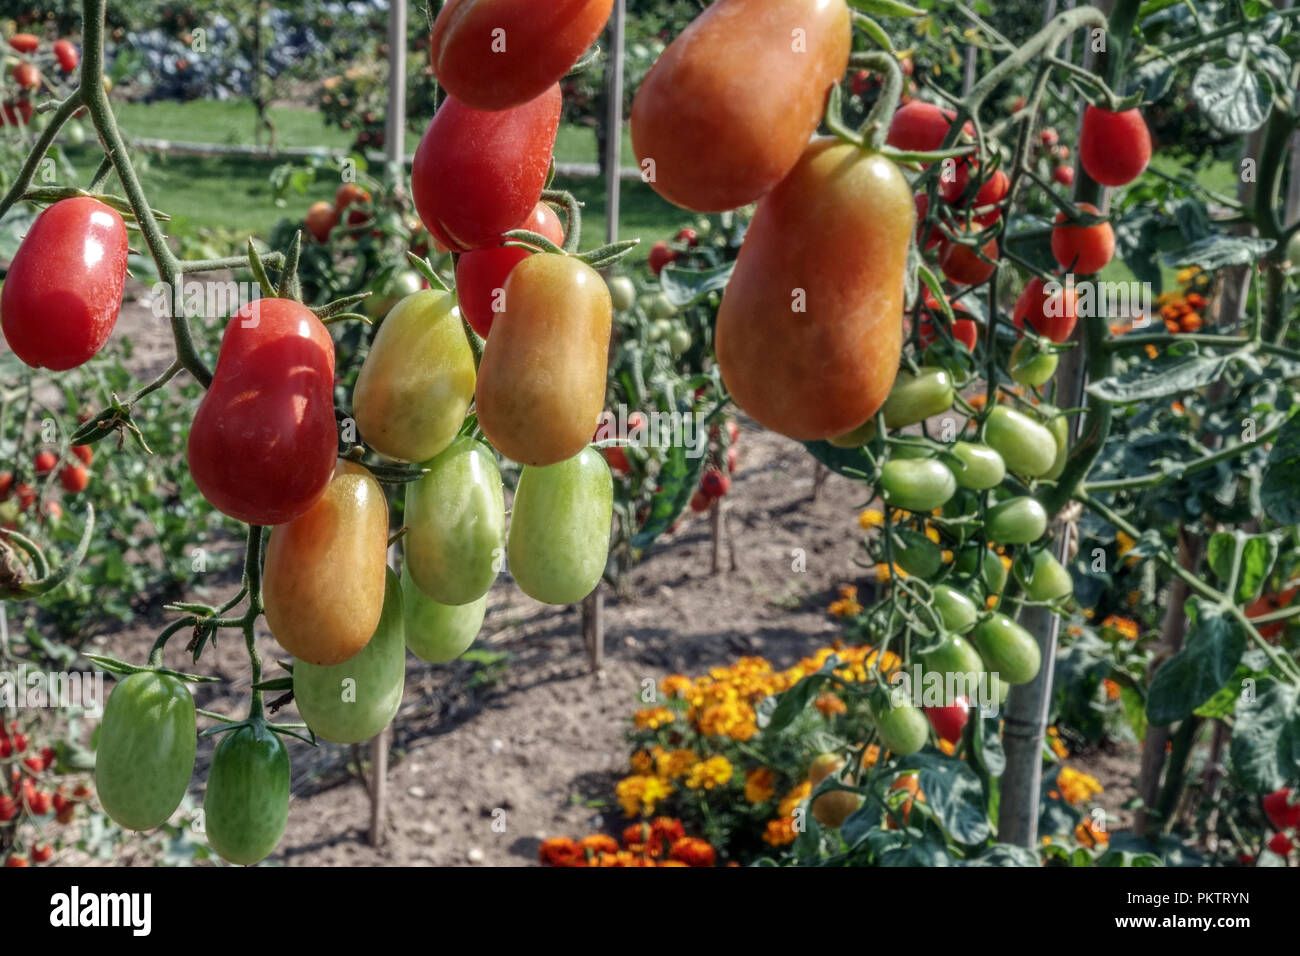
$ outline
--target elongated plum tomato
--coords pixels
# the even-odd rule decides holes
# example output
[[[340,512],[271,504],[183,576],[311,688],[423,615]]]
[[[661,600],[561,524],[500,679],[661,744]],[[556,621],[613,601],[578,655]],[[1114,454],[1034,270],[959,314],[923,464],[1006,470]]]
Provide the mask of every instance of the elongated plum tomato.
[[[505,535],[504,492],[495,457],[483,443],[462,435],[438,456],[426,463],[427,473],[406,487],[404,521],[409,531],[402,539],[406,570],[423,593],[438,603],[451,606],[470,603],[485,595],[496,578]]]
[[[437,455],[451,443],[462,424],[475,390],[474,354],[467,340],[452,294],[430,288],[402,298],[380,326],[358,375],[353,396],[353,408],[359,434],[373,449],[392,459],[421,462]]]
[[[969,704],[965,696],[957,696],[951,704],[924,708],[926,715],[939,738],[949,743],[956,744],[961,738],[962,732],[968,720]]]
[[[1026,593],[1032,600],[1043,601],[1061,600],[1070,597],[1073,593],[1073,581],[1069,571],[1047,550],[1041,550],[1034,556],[1032,568],[1027,580],[1021,579]]]
[[[499,111],[525,103],[558,82],[602,32],[612,10],[612,0],[548,0],[543,4],[533,0],[448,0],[433,24],[431,39],[431,65],[439,82],[457,99],[477,109]]]
[[[897,755],[904,756],[917,752],[924,746],[928,738],[929,724],[924,714],[910,702],[902,701],[892,705],[888,698],[869,701],[868,706],[884,747]]]
[[[914,100],[898,108],[891,120],[886,141],[889,145],[904,151],[929,152],[940,148],[956,116],[956,112],[919,100]],[[973,136],[974,126],[968,122],[963,129],[965,133]]]
[[[507,549],[508,566],[520,589],[536,600],[555,605],[577,603],[594,589],[606,567],[612,516],[613,484],[609,468],[603,456],[594,448],[584,447],[576,456],[547,467],[527,467],[522,470],[513,504]]]
[[[788,177],[760,202],[720,305],[714,343],[724,382],[739,406],[765,427],[801,441],[828,439],[860,426],[883,405],[898,371],[902,340],[903,284],[907,251],[914,223],[913,194],[897,166],[884,157],[828,137],[813,142]]]
[[[612,316],[612,300],[603,278],[589,266],[572,257],[547,253],[531,254],[511,272],[505,286],[505,308],[496,319],[483,351],[475,397],[478,423],[494,447],[505,457],[525,465],[550,465],[570,458],[588,444],[603,407]]]
[[[1064,211],[1057,214],[1051,236],[1051,246],[1054,257],[1061,268],[1080,275],[1089,275],[1100,271],[1112,260],[1115,250],[1115,238],[1113,229],[1109,221],[1087,226],[1067,224]],[[1099,216],[1098,208],[1088,203],[1078,203],[1078,209]]]
[[[9,37],[9,43],[12,48],[20,53],[29,54],[34,52],[38,49],[40,41],[39,37],[33,34],[27,33],[19,33]]]
[[[950,451],[958,458],[960,463],[948,462],[960,487],[976,490],[983,490],[997,486],[1005,478],[1006,470],[1004,461],[998,452],[987,446],[968,442],[958,442],[951,446]]]
[[[300,660],[295,662],[292,679],[295,702],[305,722],[317,736],[336,743],[358,743],[377,735],[395,717],[403,695],[405,670],[405,647],[403,599],[399,578],[392,570],[387,570],[381,617],[372,637],[357,655],[339,665],[319,666]]]
[[[1040,277],[1034,277],[1029,280],[1016,303],[1013,318],[1016,327],[1023,329],[1027,324],[1032,330],[1056,343],[1062,343],[1069,339],[1077,322],[1077,296],[1073,288],[1067,288],[1054,281],[1051,290]]]
[[[209,844],[223,859],[235,864],[248,865],[258,862],[275,850],[287,824],[290,783],[290,763],[287,751],[277,735],[263,724],[241,726],[223,735],[216,748],[209,773],[204,802],[205,831]]]
[[[850,15],[844,0],[717,0],[668,46],[644,79],[634,99],[630,119],[633,149],[649,185],[669,202],[697,212],[719,212],[752,203],[773,189],[795,166],[821,120],[830,87],[845,73],[851,44]],[[762,82],[737,82],[742,77],[763,77]]]
[[[1085,111],[1080,133],[1079,156],[1082,166],[1091,178],[1103,185],[1116,187],[1126,185],[1134,180],[1146,169],[1152,154],[1151,135],[1138,108],[1117,112],[1112,112],[1090,104]]]
[[[192,775],[196,750],[196,722],[194,701],[185,683],[175,677],[142,671],[122,679],[113,689],[105,707],[95,759],[95,786],[103,808],[115,822],[128,830],[147,830],[164,824],[181,803]]]
[[[998,405],[989,415],[985,425],[985,442],[999,454],[1011,471],[1029,477],[1040,477],[1052,469],[1057,457],[1057,443],[1052,433],[1045,427],[1019,411]]]
[[[301,517],[273,529],[267,548],[263,578],[263,598],[268,626],[278,643],[297,659],[321,666],[343,663],[358,654],[377,629],[383,607],[388,526],[387,506],[381,487],[367,469],[355,463],[339,460],[331,482],[317,503]]]
[[[928,512],[943,505],[956,493],[957,485],[954,475],[944,464],[936,459],[911,459],[893,458],[882,467],[879,484],[883,500],[891,506],[917,512]]]
[[[953,242],[945,238],[940,247],[940,268],[946,278],[957,285],[977,285],[989,279],[995,270],[998,257],[997,238],[989,239],[977,252],[973,246]]]
[[[75,46],[69,41],[65,39],[58,39],[53,45],[53,51],[63,72],[70,73],[76,68],[79,62],[79,55]]]
[[[1041,654],[1037,643],[1031,634],[1010,618],[1000,613],[994,613],[979,624],[971,633],[971,639],[983,660],[988,671],[998,673],[1003,682],[1011,684],[1022,684],[1032,680],[1038,672],[1041,661]]]
[[[238,521],[265,526],[282,524],[304,514],[320,497],[333,474],[338,440],[333,398],[335,363],[333,342],[323,323],[304,305],[288,299],[262,298],[245,305],[231,319],[225,331],[211,385],[198,406],[188,438],[188,466],[201,493],[215,508]]]
[[[1033,497],[1019,496],[1002,501],[987,510],[986,517],[986,532],[989,540],[997,544],[1027,544],[1042,536],[1046,529],[1047,517],[1045,510]]]
[[[412,172],[412,196],[418,215],[435,240],[454,253],[501,245],[502,235],[524,221],[541,198],[561,113],[561,94],[557,83],[534,99],[512,109],[495,112],[478,111],[449,96],[439,108],[421,140],[414,158]]]
[[[444,663],[458,658],[471,646],[481,627],[486,613],[487,594],[463,605],[443,605],[429,598],[420,590],[409,573],[409,566],[404,566],[401,577],[406,644],[413,654],[422,660],[432,663]]]
[[[934,586],[932,590],[934,608],[938,613],[944,627],[958,634],[964,633],[972,628],[977,621],[978,613],[974,603],[970,598],[950,585],[940,584]]]
[[[90,197],[76,197],[58,201],[43,211],[28,230],[9,267],[0,296],[0,324],[10,349],[29,366],[60,371],[80,366],[96,354],[112,332],[121,306],[127,265],[127,239],[124,221],[114,209]]]
[[[471,326],[481,337],[486,338],[497,314],[504,309],[504,287],[510,272],[530,254],[526,249],[503,245],[496,248],[475,250],[459,256],[456,267],[456,295],[462,313]],[[556,212],[544,203],[538,203],[526,221],[516,227],[537,233],[549,239],[558,246],[564,243],[564,231]]]

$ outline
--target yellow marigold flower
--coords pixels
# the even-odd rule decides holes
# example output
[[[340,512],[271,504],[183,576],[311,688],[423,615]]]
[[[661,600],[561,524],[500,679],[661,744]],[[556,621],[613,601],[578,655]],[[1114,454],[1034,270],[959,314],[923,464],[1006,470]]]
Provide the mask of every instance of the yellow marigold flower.
[[[778,814],[783,817],[790,817],[799,804],[810,796],[812,789],[811,784],[805,780],[798,785],[787,794],[778,806]]]
[[[860,513],[858,517],[859,526],[864,530],[868,530],[875,527],[881,526],[884,522],[884,515],[880,510],[874,509],[867,509]]]
[[[797,836],[794,827],[794,819],[788,815],[772,820],[767,823],[763,837],[763,841],[774,847],[784,846],[793,843]]]
[[[690,678],[679,674],[666,676],[661,682],[660,687],[665,695],[671,698],[683,698],[689,695],[692,685]]]
[[[667,707],[644,708],[635,712],[634,719],[636,726],[641,729],[649,729],[653,730],[673,722],[675,718],[674,712]]]
[[[774,795],[774,772],[768,767],[758,767],[747,772],[745,779],[745,799],[752,804],[757,804],[769,801]]]
[[[1090,608],[1085,608],[1083,611],[1083,615],[1086,619],[1091,620],[1095,617],[1095,613],[1094,609]]]
[[[1059,759],[1064,759],[1068,754],[1068,749],[1060,738],[1059,731],[1053,726],[1047,728],[1046,735],[1047,742],[1050,748]]]
[[[679,749],[671,751],[660,751],[656,756],[656,772],[658,776],[668,780],[673,780],[683,776],[699,761],[699,757],[692,751],[687,749]]]
[[[734,769],[729,761],[725,757],[718,755],[698,763],[691,767],[686,780],[686,787],[696,790],[701,789],[710,790],[728,783],[733,775]]]
[[[1057,785],[1064,799],[1071,804],[1077,804],[1085,801],[1094,795],[1102,792],[1103,788],[1099,782],[1092,776],[1068,767],[1062,767],[1057,777]]]
[[[643,748],[635,752],[631,755],[630,762],[632,770],[637,774],[647,774],[653,771],[654,764],[654,760],[649,751]]]
[[[1116,540],[1118,553],[1120,557],[1124,556],[1135,547],[1137,541],[1121,530],[1117,532]]]
[[[999,555],[999,559],[1006,571],[1010,572],[1013,563],[1011,557],[1004,555]]]
[[[828,609],[829,613],[833,616],[842,618],[854,616],[860,613],[863,609],[861,604],[857,601],[855,597],[849,596],[840,599],[831,603]],[[842,593],[846,589],[840,589]]]
[[[875,577],[878,582],[885,582],[890,580],[892,576],[896,576],[900,578],[904,578],[908,577],[908,573],[896,564],[892,566],[892,573],[890,565],[882,563],[875,566]]]
[[[837,695],[828,692],[820,695],[815,702],[815,706],[822,714],[826,718],[847,712],[847,706]]]
[[[1121,695],[1121,689],[1119,684],[1108,678],[1103,681],[1104,688],[1108,700],[1113,701],[1119,699]]]
[[[645,816],[652,816],[658,802],[670,796],[672,791],[666,782],[655,776],[637,774],[621,779],[616,786],[616,797],[626,817]]]
[[[1164,306],[1181,299],[1182,297],[1181,293],[1176,290],[1166,290],[1157,297],[1156,304],[1160,306]]]

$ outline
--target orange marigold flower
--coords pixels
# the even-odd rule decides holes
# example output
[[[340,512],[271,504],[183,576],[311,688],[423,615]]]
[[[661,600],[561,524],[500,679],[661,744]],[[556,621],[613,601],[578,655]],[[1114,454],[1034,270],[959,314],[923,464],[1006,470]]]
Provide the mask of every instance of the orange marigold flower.
[[[779,815],[783,817],[791,817],[795,809],[810,796],[812,789],[811,784],[805,780],[798,785],[787,794],[778,806]]]
[[[1076,826],[1074,833],[1076,839],[1081,845],[1091,848],[1099,846],[1107,846],[1109,842],[1109,837],[1108,833],[1101,824],[1089,818]]]
[[[685,749],[678,749],[671,751],[664,751],[656,748],[655,761],[655,768],[658,776],[668,780],[678,779],[683,776],[699,761],[699,757],[693,751]]]
[[[1112,323],[1109,328],[1112,335],[1116,336],[1120,336],[1129,331],[1129,326],[1123,323]]]
[[[1095,777],[1069,767],[1062,767],[1057,777],[1057,785],[1062,795],[1067,802],[1074,804],[1082,803],[1094,795],[1102,792],[1103,788]]]
[[[673,722],[675,718],[675,713],[667,707],[643,708],[635,712],[634,719],[636,726],[641,729],[649,729],[653,730]]]
[[[595,853],[616,853],[619,849],[617,841],[612,837],[606,834],[592,834],[581,839],[578,844],[583,850]]]
[[[648,774],[652,772],[654,768],[654,760],[650,752],[643,748],[631,754],[630,765],[635,774]]]
[[[649,823],[643,821],[629,825],[622,832],[622,842],[625,848],[631,850],[635,847],[644,850],[651,836],[651,828]]]
[[[1138,624],[1135,620],[1112,614],[1102,620],[1102,628],[1117,631],[1119,635],[1128,640],[1135,641],[1140,633]]]
[[[1103,683],[1107,699],[1112,701],[1120,699],[1121,694],[1121,689],[1119,684],[1113,680],[1106,678]]]
[[[1182,317],[1181,322],[1181,331],[1188,333],[1193,333],[1198,331],[1202,328],[1203,322],[1202,318],[1199,314],[1192,312]]]
[[[660,687],[665,695],[671,698],[686,697],[691,692],[692,682],[688,677],[678,674],[666,676],[661,682]]]
[[[828,611],[832,616],[843,618],[855,616],[863,610],[862,605],[855,599],[849,598],[835,601],[830,604]]]
[[[655,776],[645,775],[632,775],[619,781],[616,787],[616,797],[626,817],[645,816],[653,815],[657,803],[671,795],[672,791],[668,783]]]
[[[871,743],[867,748],[863,755],[861,765],[863,769],[869,769],[875,766],[880,756],[880,746]]]
[[[685,783],[688,788],[696,790],[701,789],[710,790],[728,783],[734,774],[734,769],[729,761],[723,756],[717,755],[706,760],[695,764],[691,767]]]
[[[680,819],[665,817],[656,817],[651,824],[652,834],[657,838],[671,844],[685,836],[684,827]]]
[[[670,858],[683,862],[692,867],[712,867],[716,860],[716,852],[710,844],[701,839],[690,837],[684,837],[673,844],[670,854]]]
[[[767,823],[763,837],[763,841],[774,847],[784,846],[793,843],[797,836],[794,827],[794,819],[790,816],[785,816],[772,820]]]
[[[1179,401],[1172,402],[1170,407],[1174,414],[1182,416],[1181,415],[1185,414],[1185,406]]]
[[[1158,357],[1159,353],[1154,345],[1148,344],[1145,348],[1145,352],[1148,358],[1153,360]],[[1177,331],[1177,329],[1172,329],[1169,331]]]
[[[560,867],[571,867],[577,865],[584,861],[582,850],[574,840],[568,837],[555,837],[543,841],[539,850],[539,857],[541,864]]]
[[[815,707],[821,712],[823,716],[828,718],[834,715],[847,713],[847,706],[837,695],[828,692],[820,695],[815,702]]]
[[[987,400],[987,396],[981,393],[970,397],[967,402],[975,409],[980,409],[984,407]]]
[[[944,753],[951,756],[955,751],[956,747],[955,744],[945,739],[940,739],[938,742],[939,749]]]
[[[1198,293],[1192,292],[1187,295],[1186,300],[1189,306],[1193,309],[1198,311],[1204,308],[1208,303],[1205,297]]]
[[[867,509],[860,513],[858,517],[859,526],[864,530],[868,530],[872,528],[880,526],[884,523],[884,515],[880,510],[874,509]]]
[[[769,801],[774,795],[774,773],[770,767],[760,767],[747,771],[745,779],[745,799],[752,804],[757,804]]]
[[[657,863],[658,867],[679,867],[684,868],[688,866],[687,864],[677,860],[664,860]]]

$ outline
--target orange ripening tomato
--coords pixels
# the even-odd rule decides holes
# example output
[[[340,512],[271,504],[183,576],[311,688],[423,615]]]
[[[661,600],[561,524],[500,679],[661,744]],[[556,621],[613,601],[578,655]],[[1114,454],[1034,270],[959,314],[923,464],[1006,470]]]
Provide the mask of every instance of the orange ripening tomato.
[[[539,253],[528,257],[511,271],[504,288],[504,310],[498,314],[484,348],[474,395],[479,424],[491,444],[504,456],[523,465],[546,466],[571,458],[588,444],[603,408],[612,317],[612,302],[606,283],[594,269],[577,259],[559,254]]]
[[[273,529],[267,547],[263,577],[263,596],[268,627],[279,644],[296,658],[322,667],[342,663],[359,653],[373,636],[380,619],[385,591],[388,513],[384,492],[372,474],[361,465],[339,459],[325,493],[303,516]]]
[[[189,432],[187,453],[190,470],[201,493],[216,509],[237,520],[258,525],[280,525],[306,512],[323,493],[334,470],[338,441],[333,398],[335,362],[333,341],[322,322],[305,306],[289,299],[263,298],[246,305],[232,317],[224,333],[212,383],[199,405]]]
[[[336,207],[327,201],[318,201],[310,206],[304,222],[309,233],[319,242],[326,242],[333,228],[337,225],[339,216]]]
[[[646,182],[670,203],[698,212],[719,212],[752,203],[775,187],[795,166],[821,120],[830,88],[846,71],[851,42],[850,15],[844,0],[719,0],[703,12],[667,48],[644,79],[633,102],[630,120],[632,144]]]
[[[989,279],[995,270],[998,253],[996,238],[988,240],[982,247],[978,255],[972,246],[951,242],[945,238],[940,247],[940,267],[946,278],[958,285],[976,285]]]
[[[526,250],[515,246],[503,245],[495,248],[475,250],[462,254],[456,263],[456,294],[462,314],[479,336],[486,338],[491,329],[493,321],[503,305],[505,283],[512,269],[531,254]],[[534,232],[550,240],[558,246],[564,243],[564,229],[555,211],[547,204],[539,202],[526,220],[515,228]]]
[[[899,168],[885,157],[828,137],[812,142],[788,177],[760,202],[720,305],[715,336],[716,353],[724,382],[738,405],[765,427],[799,440],[816,440],[844,434],[865,422],[883,404],[897,372],[901,349],[905,262],[914,220],[913,196]]]
[[[610,14],[614,0],[448,0],[433,24],[431,39],[431,66],[439,82],[457,99],[476,109],[498,111],[526,103],[560,80],[602,32]]]
[[[1024,329],[1027,323],[1038,334],[1058,343],[1066,342],[1074,330],[1077,320],[1077,296],[1073,288],[1065,288],[1058,281],[1052,294],[1048,292],[1044,280],[1034,276],[1026,285],[1015,306],[1013,320],[1017,328]]]
[[[1115,249],[1115,238],[1113,229],[1109,221],[1090,226],[1064,225],[1066,218],[1065,212],[1058,212],[1051,236],[1051,246],[1054,257],[1061,267],[1076,274],[1087,275],[1099,272],[1112,260]],[[1077,203],[1078,209],[1096,215],[1100,214],[1096,207],[1088,203]]]

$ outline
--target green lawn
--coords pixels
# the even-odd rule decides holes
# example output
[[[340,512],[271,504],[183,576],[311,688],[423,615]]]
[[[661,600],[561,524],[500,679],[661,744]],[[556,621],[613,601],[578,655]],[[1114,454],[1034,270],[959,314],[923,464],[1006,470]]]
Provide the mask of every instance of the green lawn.
[[[242,235],[266,235],[274,223],[284,216],[300,214],[315,200],[331,198],[337,184],[322,182],[284,208],[275,207],[268,177],[286,159],[266,160],[237,157],[201,157],[142,152],[133,156],[152,204],[173,216],[168,230],[179,236],[194,236],[201,227],[214,227]],[[117,104],[119,122],[126,136],[177,141],[237,144],[252,143],[255,113],[245,101],[194,101],[187,103]],[[642,183],[623,182],[620,237],[640,237],[647,243],[673,235],[691,215],[666,203]],[[324,124],[317,111],[299,108],[271,108],[280,146],[346,148],[350,134]],[[605,190],[602,182],[592,179],[558,180],[557,186],[571,190],[584,202],[584,248],[602,243],[605,232]],[[565,126],[558,134],[555,155],[560,162],[596,162],[596,135],[590,128]],[[65,150],[82,180],[88,179],[100,157],[98,147],[87,145]],[[625,137],[624,165],[633,165],[631,148]],[[410,134],[406,151],[414,151],[419,135]]]

